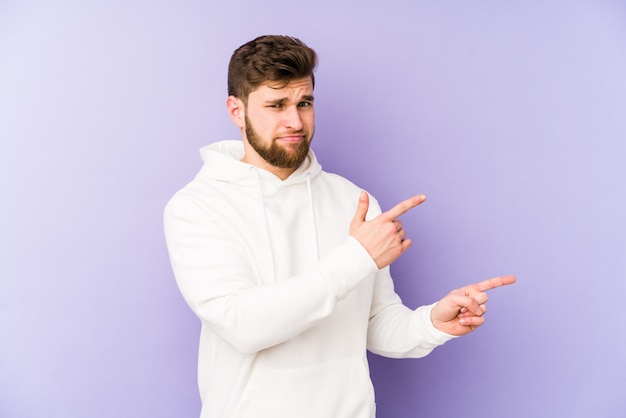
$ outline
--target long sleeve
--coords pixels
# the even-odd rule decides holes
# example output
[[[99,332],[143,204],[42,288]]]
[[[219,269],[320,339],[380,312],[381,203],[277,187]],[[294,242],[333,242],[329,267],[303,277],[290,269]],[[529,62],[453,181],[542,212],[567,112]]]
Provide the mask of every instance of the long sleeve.
[[[389,268],[384,268],[377,273],[374,290],[368,330],[368,349],[374,353],[393,358],[414,358],[426,356],[435,348],[456,337],[438,330],[434,327],[430,318],[430,313],[434,305],[422,306],[413,310],[403,305],[399,296],[395,293],[393,283],[389,273]]]

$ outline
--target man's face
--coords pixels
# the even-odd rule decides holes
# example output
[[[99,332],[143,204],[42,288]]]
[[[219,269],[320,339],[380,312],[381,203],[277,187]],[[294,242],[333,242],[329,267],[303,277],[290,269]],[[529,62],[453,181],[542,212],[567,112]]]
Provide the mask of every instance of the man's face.
[[[313,87],[311,77],[294,80],[285,86],[268,84],[264,84],[249,94],[247,106],[245,108],[245,135],[255,155],[245,157],[252,163],[259,157],[267,163],[277,168],[294,170],[301,165],[307,156],[314,131]]]

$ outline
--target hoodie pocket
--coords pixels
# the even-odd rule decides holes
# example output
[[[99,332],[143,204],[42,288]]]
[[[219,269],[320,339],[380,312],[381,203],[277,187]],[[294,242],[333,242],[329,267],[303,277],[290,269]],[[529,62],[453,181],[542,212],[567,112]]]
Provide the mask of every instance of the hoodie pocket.
[[[374,392],[365,358],[350,358],[309,367],[293,369],[279,369],[260,366],[256,368],[235,410],[234,417],[249,418],[314,418],[332,417],[337,418],[370,418],[374,416]]]

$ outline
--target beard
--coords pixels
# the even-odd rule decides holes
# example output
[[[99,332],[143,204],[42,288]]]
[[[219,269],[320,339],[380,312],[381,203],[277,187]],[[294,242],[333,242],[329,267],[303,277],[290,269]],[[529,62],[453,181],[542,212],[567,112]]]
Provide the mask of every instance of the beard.
[[[299,167],[304,161],[308,154],[312,137],[305,133],[303,141],[296,143],[298,144],[288,145],[284,147],[276,143],[275,139],[272,138],[270,144],[264,145],[246,115],[245,120],[246,125],[245,130],[248,141],[251,147],[266,161],[274,167],[294,169]],[[303,133],[301,130],[294,133]]]

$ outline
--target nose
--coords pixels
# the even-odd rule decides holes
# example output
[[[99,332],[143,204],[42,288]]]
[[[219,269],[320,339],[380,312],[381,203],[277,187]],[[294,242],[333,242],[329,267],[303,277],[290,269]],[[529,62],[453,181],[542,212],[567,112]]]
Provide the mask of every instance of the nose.
[[[285,127],[295,131],[301,130],[303,126],[301,116],[297,107],[298,106],[291,106],[285,109],[285,116],[285,120],[284,118]]]

